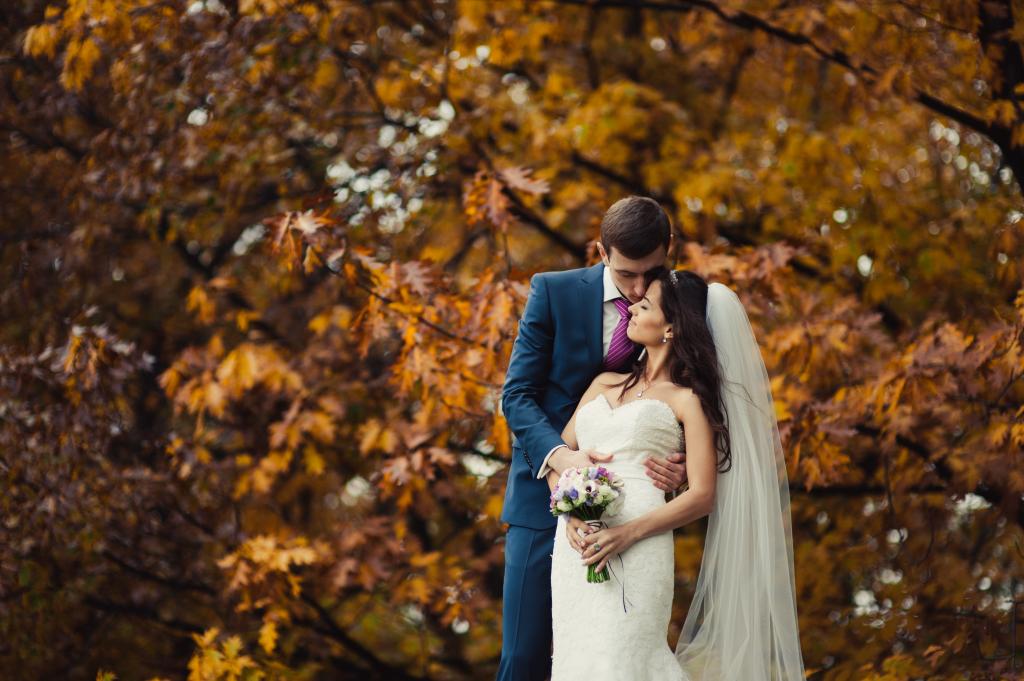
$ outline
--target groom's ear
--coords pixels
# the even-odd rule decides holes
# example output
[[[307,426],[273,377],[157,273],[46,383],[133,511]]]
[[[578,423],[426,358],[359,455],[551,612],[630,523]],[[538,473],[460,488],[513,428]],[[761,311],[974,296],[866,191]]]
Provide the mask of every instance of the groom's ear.
[[[597,243],[597,249],[602,261],[606,266],[610,266],[610,263],[608,255],[605,250],[602,243],[599,239],[596,243]]]

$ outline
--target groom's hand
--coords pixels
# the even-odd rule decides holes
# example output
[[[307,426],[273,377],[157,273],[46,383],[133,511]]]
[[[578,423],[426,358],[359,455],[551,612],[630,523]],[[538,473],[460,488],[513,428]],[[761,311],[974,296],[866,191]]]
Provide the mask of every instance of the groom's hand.
[[[685,459],[685,454],[677,452],[670,455],[666,458],[649,456],[645,461],[646,473],[654,482],[655,486],[666,492],[674,492],[679,489],[686,480]]]

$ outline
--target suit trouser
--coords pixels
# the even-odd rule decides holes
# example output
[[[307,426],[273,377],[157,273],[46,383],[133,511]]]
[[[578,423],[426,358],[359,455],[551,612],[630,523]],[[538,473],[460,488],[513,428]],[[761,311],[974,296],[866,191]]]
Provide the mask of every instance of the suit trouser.
[[[497,681],[542,681],[550,676],[552,632],[551,609],[551,566],[555,527],[539,530],[510,524],[506,535],[503,595],[503,617],[502,652],[497,677]]]

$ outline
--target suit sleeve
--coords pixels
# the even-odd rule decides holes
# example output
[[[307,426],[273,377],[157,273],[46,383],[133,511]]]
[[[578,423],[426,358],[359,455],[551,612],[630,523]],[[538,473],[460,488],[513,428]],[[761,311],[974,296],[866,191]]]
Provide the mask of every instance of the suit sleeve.
[[[530,291],[519,326],[502,392],[502,410],[510,428],[518,440],[533,477],[537,476],[548,453],[564,441],[537,402],[544,391],[552,361],[554,329],[551,317],[550,302],[545,278],[535,274],[531,279]]]

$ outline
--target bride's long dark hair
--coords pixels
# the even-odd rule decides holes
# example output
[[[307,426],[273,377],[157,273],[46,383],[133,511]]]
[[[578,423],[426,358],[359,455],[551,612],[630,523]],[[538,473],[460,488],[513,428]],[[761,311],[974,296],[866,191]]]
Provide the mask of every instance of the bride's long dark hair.
[[[659,280],[662,290],[660,305],[665,319],[673,327],[668,362],[669,376],[675,385],[692,389],[700,399],[703,410],[713,430],[715,448],[719,455],[719,471],[724,472],[731,468],[731,449],[721,394],[722,384],[715,344],[706,320],[708,284],[700,275],[688,270],[673,271],[663,268],[651,273],[647,285]],[[623,381],[620,401],[628,390],[638,383],[646,370],[648,355],[644,352],[642,358],[633,365],[630,375]]]

